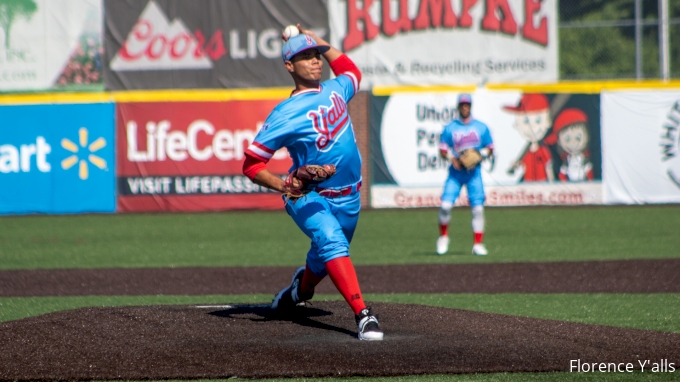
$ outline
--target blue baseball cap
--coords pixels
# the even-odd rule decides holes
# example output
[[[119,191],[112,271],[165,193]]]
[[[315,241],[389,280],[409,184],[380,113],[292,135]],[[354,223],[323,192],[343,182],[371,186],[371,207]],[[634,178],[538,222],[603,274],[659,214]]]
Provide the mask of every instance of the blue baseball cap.
[[[458,96],[458,104],[466,103],[470,104],[472,103],[472,99],[470,94],[464,93],[463,93]]]
[[[300,34],[296,36],[291,38],[283,45],[282,50],[282,58],[284,62],[291,60],[294,56],[303,51],[310,49],[316,49],[322,54],[329,50],[331,46],[323,45],[318,45],[315,40],[311,37],[305,34]]]

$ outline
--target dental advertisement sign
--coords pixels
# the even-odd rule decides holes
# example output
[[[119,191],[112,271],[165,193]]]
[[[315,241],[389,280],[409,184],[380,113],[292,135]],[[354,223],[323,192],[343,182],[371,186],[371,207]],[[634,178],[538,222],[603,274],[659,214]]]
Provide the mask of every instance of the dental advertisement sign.
[[[117,174],[118,212],[157,211],[202,211],[240,209],[273,209],[284,208],[280,194],[252,183],[242,172],[244,153],[263,124],[270,111],[282,100],[259,100],[212,102],[161,102],[117,103],[116,115],[118,150],[117,156],[118,170]],[[292,163],[287,151],[283,149],[276,152],[267,165],[269,170],[281,176],[287,174]]]
[[[525,94],[514,91],[489,91],[481,89],[472,94],[472,117],[487,124],[493,140],[493,156],[482,162],[482,177],[485,188],[486,204],[494,206],[602,204],[599,95],[583,94]],[[458,93],[449,92],[431,93],[394,93],[390,96],[372,96],[371,133],[371,160],[372,168],[371,205],[375,208],[404,207],[431,207],[438,206],[450,163],[439,155],[439,136],[445,126],[458,116],[457,105]],[[460,206],[468,203],[464,192],[458,200]]]
[[[0,214],[53,213],[57,214],[95,212],[115,213],[115,180],[113,103],[81,104],[0,106],[0,200]]]

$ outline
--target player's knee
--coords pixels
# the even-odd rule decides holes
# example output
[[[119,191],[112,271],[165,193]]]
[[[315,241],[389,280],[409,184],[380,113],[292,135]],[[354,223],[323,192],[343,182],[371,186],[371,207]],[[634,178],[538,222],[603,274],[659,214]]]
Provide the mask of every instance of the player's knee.
[[[471,209],[473,216],[483,216],[484,212],[484,208],[483,205],[475,205],[471,207]]]
[[[335,257],[344,255],[348,255],[349,249],[349,243],[343,238],[330,236],[325,238],[322,240],[317,241],[317,253],[319,257],[324,262]]]
[[[451,211],[453,204],[451,203],[446,202],[442,202],[442,204],[439,210],[438,219],[439,217],[439,223],[442,224],[446,224],[450,221]]]
[[[440,206],[440,210],[444,210],[448,212],[450,212],[453,207],[454,204],[452,202],[446,201],[442,201]]]

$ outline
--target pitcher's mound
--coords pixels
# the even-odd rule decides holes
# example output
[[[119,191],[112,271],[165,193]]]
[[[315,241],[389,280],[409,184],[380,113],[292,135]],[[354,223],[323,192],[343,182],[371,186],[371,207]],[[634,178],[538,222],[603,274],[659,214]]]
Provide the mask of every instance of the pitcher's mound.
[[[572,360],[580,359],[582,363],[631,363],[639,370],[638,360],[648,360],[646,372],[662,359],[680,365],[680,334],[627,329],[535,319],[425,306],[378,303],[372,304],[386,336],[383,342],[365,342],[357,340],[353,314],[344,302],[313,302],[312,306],[296,308],[294,313],[286,317],[272,316],[267,305],[174,306],[87,308],[59,312],[0,324],[0,379],[64,380],[93,379],[180,379],[242,377],[376,376],[479,372],[568,371]]]

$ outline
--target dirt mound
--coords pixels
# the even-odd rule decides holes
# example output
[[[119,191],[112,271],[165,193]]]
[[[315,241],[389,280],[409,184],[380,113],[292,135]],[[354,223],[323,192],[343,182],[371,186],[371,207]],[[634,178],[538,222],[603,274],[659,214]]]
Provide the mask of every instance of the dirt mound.
[[[450,373],[521,371],[569,371],[570,360],[580,359],[584,362],[631,362],[639,369],[638,360],[680,362],[680,334],[667,333],[571,323],[414,305],[376,303],[372,305],[379,314],[386,339],[381,342],[362,342],[355,339],[356,329],[352,313],[344,302],[314,302],[313,306],[297,308],[290,316],[273,316],[266,305],[122,307],[118,308],[87,308],[53,313],[0,324],[0,378],[4,380],[177,379],[243,377],[301,377],[353,375],[379,376]]]

